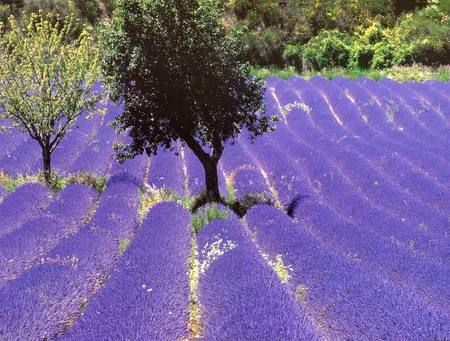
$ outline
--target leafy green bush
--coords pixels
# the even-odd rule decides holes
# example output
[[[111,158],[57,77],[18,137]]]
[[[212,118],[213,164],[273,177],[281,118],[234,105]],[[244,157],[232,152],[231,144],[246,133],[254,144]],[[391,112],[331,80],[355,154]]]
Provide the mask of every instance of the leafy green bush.
[[[283,37],[282,38],[283,33],[279,27],[269,27],[260,31],[254,31],[248,30],[244,36],[244,41],[245,43],[247,56],[250,62],[255,65],[270,65],[283,66],[283,49],[282,45]]]
[[[410,13],[405,15],[396,27],[392,30],[389,42],[394,51],[394,63],[401,65],[409,65],[414,63],[418,63],[426,65],[448,64],[450,60],[450,18],[444,7],[433,4],[415,13]]]
[[[361,68],[366,69],[372,67],[373,59],[375,54],[382,52],[376,50],[381,48],[381,43],[384,38],[384,29],[380,22],[376,22],[371,25],[362,31],[355,34],[355,38],[351,46],[350,51],[350,59],[349,66],[353,68]]]
[[[303,67],[302,50],[302,46],[298,44],[288,44],[284,47],[283,56],[284,62],[288,65],[293,66],[296,70],[301,71]]]
[[[394,52],[392,47],[387,40],[382,40],[374,45],[374,53],[371,65],[371,68],[376,69],[384,69],[392,67],[394,64]]]
[[[308,43],[303,46],[302,50],[303,68],[309,70],[320,70],[326,68],[343,66],[341,67],[346,67],[349,61],[351,38],[347,35],[335,30],[323,30],[315,37],[311,39]]]

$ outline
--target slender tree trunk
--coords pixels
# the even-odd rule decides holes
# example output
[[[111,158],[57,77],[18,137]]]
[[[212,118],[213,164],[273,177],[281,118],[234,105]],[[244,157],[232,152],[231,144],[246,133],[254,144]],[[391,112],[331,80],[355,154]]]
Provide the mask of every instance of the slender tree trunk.
[[[206,184],[207,198],[207,202],[220,202],[221,200],[218,182],[218,174],[217,169],[218,161],[211,159],[207,159],[202,161],[203,166],[204,168]]]
[[[51,181],[51,155],[50,148],[44,148],[42,149],[43,161],[43,168],[45,181],[49,184]]]

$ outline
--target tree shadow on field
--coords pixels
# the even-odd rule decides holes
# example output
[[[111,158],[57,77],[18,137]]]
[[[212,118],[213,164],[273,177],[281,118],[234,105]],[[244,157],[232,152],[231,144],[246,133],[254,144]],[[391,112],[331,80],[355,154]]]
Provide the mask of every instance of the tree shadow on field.
[[[262,204],[276,206],[275,202],[268,194],[261,192],[263,193],[247,193],[239,199],[234,200],[230,202],[221,197],[221,201],[219,203],[232,210],[239,218],[243,218],[252,207]],[[294,218],[295,211],[302,200],[308,197],[307,195],[302,195],[298,194],[282,209],[289,217]],[[194,199],[191,208],[191,212],[194,213],[203,206],[210,203],[207,197],[205,190],[198,195]]]

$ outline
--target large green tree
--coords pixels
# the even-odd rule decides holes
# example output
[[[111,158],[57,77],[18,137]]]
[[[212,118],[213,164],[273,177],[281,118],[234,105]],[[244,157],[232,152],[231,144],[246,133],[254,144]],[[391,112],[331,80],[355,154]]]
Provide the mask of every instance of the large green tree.
[[[62,20],[52,14],[44,16],[33,14],[23,27],[17,24],[14,18],[10,19],[10,29],[0,38],[0,104],[3,108],[0,117],[10,119],[15,126],[27,132],[41,146],[44,172],[47,182],[51,177],[51,155],[79,116],[95,106],[101,96],[92,91],[94,84],[98,77],[98,53],[92,44],[92,39],[85,30],[77,37],[73,36],[79,32],[76,21],[73,17]]]
[[[130,158],[145,152],[149,155],[156,153],[159,146],[171,150],[177,140],[191,148],[202,164],[205,174],[207,201],[221,201],[218,183],[217,166],[225,145],[235,140],[244,127],[248,130],[251,139],[270,129],[270,118],[265,113],[263,102],[263,81],[249,77],[250,68],[244,61],[243,49],[235,35],[227,35],[222,22],[219,1],[203,0],[120,0],[114,21],[102,31],[101,46],[103,53],[102,67],[105,82],[110,85],[113,99],[124,103],[124,112],[115,122],[117,130],[127,132],[132,138],[132,143],[120,147],[119,158]]]

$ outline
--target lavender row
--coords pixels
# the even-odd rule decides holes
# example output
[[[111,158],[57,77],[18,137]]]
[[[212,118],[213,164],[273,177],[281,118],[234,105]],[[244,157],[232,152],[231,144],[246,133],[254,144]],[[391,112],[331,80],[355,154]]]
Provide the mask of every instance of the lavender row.
[[[156,155],[150,157],[150,165],[148,183],[151,187],[158,189],[163,188],[170,189],[181,195],[184,195],[184,175],[182,158],[178,150],[171,152],[160,149]],[[175,155],[176,152],[179,155]]]
[[[426,92],[426,96],[421,96],[416,93],[409,87],[405,89],[403,85],[389,79],[380,80],[380,84],[391,90],[391,92],[400,98],[401,103],[406,107],[413,117],[424,130],[429,134],[437,137],[442,140],[444,144],[450,142],[449,132],[450,132],[448,122],[443,112],[439,112],[439,108],[432,105],[428,99],[435,97],[431,89]],[[444,104],[449,101],[442,100],[442,95],[441,97],[440,103]]]
[[[325,129],[329,137],[340,143],[344,143],[348,140],[355,140],[367,142],[370,149],[389,152],[397,157],[408,162],[416,168],[426,169],[445,183],[449,182],[448,166],[442,157],[430,154],[423,146],[412,143],[401,143],[403,132],[398,130],[403,127],[399,124],[396,129],[389,129],[389,135],[377,128],[377,122],[384,122],[385,113],[378,107],[373,97],[367,94],[365,89],[359,87],[353,82],[346,80],[338,80],[321,85],[329,92],[332,91],[332,95],[328,96],[328,100],[343,124],[341,127],[332,116],[328,106],[317,93],[317,88],[312,89],[308,82],[295,79],[291,83],[297,94],[303,94],[306,103],[314,109],[312,114],[319,129]],[[345,92],[350,98],[338,92],[335,84],[345,87]],[[292,101],[300,98],[292,93]],[[350,102],[349,98],[355,103]],[[324,115],[318,113],[325,113]]]
[[[95,194],[93,190],[81,185],[70,185],[62,191],[58,198],[56,198],[44,212],[37,218],[29,220],[20,228],[0,238],[0,286],[9,280],[13,279],[43,256],[53,247],[63,239],[77,232],[86,218],[95,198]]]
[[[8,195],[0,206],[0,237],[1,237],[17,229],[26,221],[40,215],[48,205],[52,197],[51,193],[47,188],[42,185],[36,184],[27,184],[18,188],[15,192]]]
[[[44,264],[34,267],[0,289],[0,296],[1,302],[8,302],[0,307],[0,335],[7,340],[34,340],[54,337],[62,334],[76,317],[81,314],[83,305],[105,280],[120,255],[119,250],[119,242],[126,238],[131,238],[137,223],[138,197],[138,188],[125,181],[110,184],[103,193],[99,206],[91,222],[76,234],[66,239],[47,254]]]
[[[299,130],[298,134],[307,140],[294,143],[279,139],[280,143],[288,153],[297,157],[301,156],[306,168],[311,169],[310,173],[314,174],[315,180],[321,185],[321,191],[331,202],[335,202],[345,210],[351,209],[355,218],[361,215],[362,221],[367,221],[367,217],[375,216],[376,225],[383,225],[378,230],[401,240],[406,243],[414,243],[417,250],[432,248],[444,247],[439,251],[448,252],[443,241],[436,242],[429,239],[430,234],[439,239],[445,236],[448,212],[442,212],[421,202],[404,191],[386,178],[380,173],[373,170],[370,165],[366,166],[366,159],[334,142],[328,142],[326,137],[316,132],[315,127],[310,125],[303,115],[297,115],[295,127]],[[353,198],[352,206],[342,205],[342,195],[348,195]],[[340,182],[349,189],[342,191],[339,187]],[[360,208],[353,209],[359,202]],[[430,230],[429,233],[421,230]],[[401,229],[395,228],[402,225]],[[445,253],[439,256],[445,257]],[[332,160],[333,164],[329,164]]]
[[[298,208],[295,216],[306,226],[308,226],[321,241],[337,251],[344,253],[358,262],[370,271],[396,283],[404,289],[413,292],[418,295],[425,301],[429,301],[433,305],[449,311],[450,287],[448,280],[450,274],[447,266],[441,266],[420,256],[407,246],[400,245],[393,240],[378,238],[376,233],[369,224],[358,224],[339,214],[331,207],[326,206],[316,198],[309,198],[302,201]]]
[[[240,143],[236,144],[228,147],[224,152],[224,154],[221,160],[221,164],[228,177],[236,192],[236,197],[240,198],[247,193],[264,193],[268,196],[272,196],[269,188],[258,166],[249,154],[243,147],[245,147]]]
[[[0,159],[8,155],[12,155],[17,147],[18,146],[23,143],[29,138],[27,134],[21,132],[14,128],[12,128],[12,123],[8,120],[2,120],[0,124],[0,128],[4,127],[3,128],[7,130],[0,129],[0,146],[3,146],[0,150]]]
[[[320,151],[310,145],[297,143],[283,146],[286,151],[302,160],[302,171],[313,179],[318,192],[327,202],[350,220],[358,224],[365,225],[368,233],[371,232],[388,241],[400,243],[405,247],[418,254],[423,254],[437,263],[447,264],[450,248],[445,235],[447,220],[446,216],[437,214],[423,209],[424,216],[415,214],[414,209],[420,214],[420,206],[416,203],[410,201],[409,203],[394,190],[388,191],[388,187],[380,178],[378,185],[371,182],[363,183],[367,180],[371,180],[369,170],[361,167],[363,160],[356,162],[352,161],[348,156],[337,149],[333,153],[338,161],[346,164],[346,168],[356,180],[356,184],[366,186],[366,193],[362,193],[360,189],[350,179],[349,174],[344,174],[342,170],[329,161],[329,155],[325,147]],[[387,191],[380,193],[375,190],[378,186]],[[404,206],[403,212],[398,213],[398,205]],[[387,206],[389,200],[391,212],[381,205]],[[384,199],[377,198],[377,193]],[[430,233],[423,229],[429,228]]]
[[[202,307],[202,316],[204,324],[203,336],[205,340],[316,340],[319,336],[315,328],[304,312],[296,303],[274,273],[259,255],[257,250],[244,232],[243,228],[235,217],[231,217],[227,220],[217,220],[210,223],[202,229],[198,239],[198,245],[200,252],[200,264],[199,297]]]
[[[188,263],[190,254],[190,233],[189,229],[190,217],[187,211],[177,204],[171,203],[163,203],[153,208],[131,245],[126,251],[107,283],[91,301],[87,310],[64,339],[69,340],[90,340],[109,339],[132,340],[178,340],[188,337],[189,293]]]
[[[370,263],[376,272],[380,269],[376,264],[382,264],[382,268],[390,278],[396,275],[399,271],[405,273],[398,281],[405,281],[406,286],[427,292],[434,302],[438,304],[442,303],[439,298],[442,293],[448,294],[450,288],[445,284],[449,274],[444,265],[439,265],[419,255],[414,249],[414,245],[399,245],[396,239],[385,235],[380,235],[375,227],[384,226],[372,217],[369,225],[366,220],[359,223],[355,222],[353,218],[354,213],[363,214],[364,210],[352,204],[355,198],[351,195],[347,196],[346,189],[338,190],[333,182],[333,178],[326,179],[330,184],[327,188],[339,193],[340,200],[335,202],[343,209],[351,211],[348,216],[344,216],[328,203],[329,199],[321,191],[321,183],[310,177],[303,177],[308,173],[303,167],[314,159],[310,157],[308,163],[284,154],[285,148],[274,144],[266,146],[268,137],[257,140],[253,151],[260,161],[268,169],[282,198],[286,194],[291,195],[297,192],[303,195],[296,217],[309,221],[319,216],[322,223],[318,225],[324,240],[333,240],[336,248],[351,253],[355,253]],[[286,172],[294,172],[291,165],[297,165],[298,180],[290,183],[291,190],[280,191],[283,187],[283,178]],[[312,205],[316,201],[319,206]],[[440,280],[432,280],[434,276]],[[266,153],[269,149],[272,153]]]
[[[375,145],[369,145],[361,138],[347,138],[341,140],[339,144],[347,147],[351,150],[361,154],[369,161],[378,167],[377,168],[386,172],[388,176],[394,179],[409,192],[418,197],[422,197],[422,201],[429,202],[437,202],[438,206],[443,207],[449,207],[446,203],[450,191],[440,185],[428,174],[422,171],[421,168],[410,161],[399,156],[399,154],[388,148],[390,144],[382,143]],[[345,101],[337,94],[329,98],[334,107],[341,113],[353,111],[344,106]],[[370,135],[370,132],[364,129],[367,124],[361,122],[357,127],[359,131],[363,130],[364,133],[358,135],[361,137]],[[353,94],[357,100],[363,96],[354,88]],[[353,126],[358,122],[356,114],[355,119],[349,120]],[[438,168],[438,174],[442,175],[446,172]],[[325,132],[329,135],[329,130]],[[339,100],[333,100],[337,97]]]
[[[236,172],[233,176],[233,185],[235,192],[237,198],[242,198],[245,194],[250,193],[256,193],[263,194],[268,197],[271,197],[271,193],[261,173],[258,169],[241,169]]]
[[[55,149],[52,159],[54,169],[59,171],[59,173],[66,173],[78,158],[82,152],[98,132],[99,127],[101,123],[101,116],[95,115],[91,120],[84,117],[80,117],[72,129],[62,141],[59,146]]]
[[[69,169],[69,173],[92,173],[100,175],[106,175],[109,171],[113,155],[113,151],[112,147],[117,138],[113,129],[109,126],[104,124],[99,130],[95,139],[91,141],[87,147],[80,155],[74,163]]]
[[[257,243],[273,259],[279,256],[291,271],[290,286],[301,304],[309,307],[312,314],[321,321],[324,332],[329,338],[337,340],[352,339],[385,340],[402,340],[444,338],[450,334],[450,317],[445,313],[423,303],[421,297],[405,290],[400,290],[393,282],[381,280],[366,271],[350,258],[336,254],[325,245],[312,237],[306,226],[294,223],[282,212],[272,207],[260,206],[251,210],[248,215],[249,227],[256,237]]]
[[[0,169],[5,173],[9,175],[24,174],[31,174],[35,173],[39,169],[37,165],[41,156],[41,149],[37,141],[31,138],[18,145],[14,151],[9,154],[3,156],[0,160]]]
[[[126,160],[124,163],[120,163],[113,159],[111,170],[112,175],[109,180],[109,183],[115,183],[119,182],[124,181],[128,182],[138,187],[142,187],[143,181],[147,174],[148,162],[148,157],[145,155],[140,155],[130,160]]]
[[[0,186],[0,205],[8,194],[9,194],[7,190],[2,186]]]
[[[381,80],[377,82],[369,80],[365,80],[364,85],[365,89],[379,100],[382,104],[381,108],[386,112],[387,120],[383,122],[386,128],[383,131],[387,133],[389,129],[392,130],[392,127],[396,127],[399,131],[398,137],[406,142],[417,144],[423,148],[427,148],[432,152],[438,154],[445,150],[444,147],[445,141],[440,136],[436,136],[434,132],[421,125],[421,123],[415,116],[411,106],[414,102],[405,102],[404,97],[408,91],[403,90],[401,96],[397,91],[393,91],[392,87],[388,86],[390,83],[386,80]],[[431,120],[430,117],[426,119]]]

